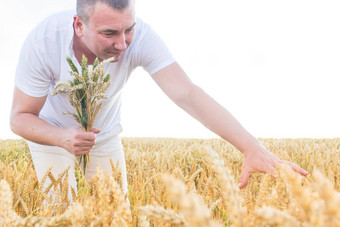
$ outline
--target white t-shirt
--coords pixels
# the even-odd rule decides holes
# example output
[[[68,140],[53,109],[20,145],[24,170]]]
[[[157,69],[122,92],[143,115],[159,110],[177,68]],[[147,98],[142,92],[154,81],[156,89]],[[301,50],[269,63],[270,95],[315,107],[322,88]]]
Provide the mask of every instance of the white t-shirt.
[[[40,117],[50,123],[57,126],[67,128],[78,124],[72,115],[63,113],[74,113],[75,111],[68,101],[68,94],[58,94],[55,96],[51,96],[55,85],[60,82],[66,82],[73,79],[69,72],[70,68],[66,60],[67,55],[71,58],[80,72],[81,68],[75,57],[73,50],[73,17],[76,11],[67,11],[50,16],[43,21],[29,34],[24,43],[21,51],[15,77],[15,85],[23,92],[28,95],[35,97],[42,97],[48,95],[46,102],[40,113]],[[122,129],[120,122],[121,104],[121,92],[129,77],[132,72],[136,67],[141,66],[151,75],[175,61],[168,49],[160,38],[149,26],[139,19],[136,20],[135,33],[134,39],[123,55],[120,61],[107,64],[105,68],[105,75],[110,72],[111,76],[111,84],[106,93],[108,96],[93,126],[102,130],[101,134],[111,133],[113,137],[120,133]]]

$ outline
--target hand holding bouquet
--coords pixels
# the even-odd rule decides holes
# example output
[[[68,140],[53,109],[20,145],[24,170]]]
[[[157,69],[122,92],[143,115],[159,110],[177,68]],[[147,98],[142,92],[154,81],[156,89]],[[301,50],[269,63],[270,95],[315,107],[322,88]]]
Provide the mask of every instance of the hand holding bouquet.
[[[92,65],[87,65],[87,58],[83,55],[81,65],[81,75],[70,58],[67,56],[67,61],[71,69],[70,74],[74,77],[73,81],[61,82],[56,85],[54,92],[50,95],[55,95],[59,93],[69,93],[69,102],[75,109],[75,113],[66,113],[72,115],[81,126],[82,130],[89,132],[93,127],[94,122],[103,104],[103,100],[108,96],[104,93],[110,85],[111,79],[110,74],[104,75],[104,66],[108,63],[114,60],[114,56],[99,63],[97,57]],[[88,152],[86,155],[78,156],[79,163],[83,162],[83,169],[85,175],[86,165],[90,160],[90,156]]]

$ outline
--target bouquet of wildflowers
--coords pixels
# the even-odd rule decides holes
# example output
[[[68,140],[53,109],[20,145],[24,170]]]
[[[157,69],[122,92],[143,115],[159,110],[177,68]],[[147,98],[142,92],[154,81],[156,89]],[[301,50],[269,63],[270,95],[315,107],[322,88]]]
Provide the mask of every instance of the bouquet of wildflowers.
[[[114,56],[99,63],[98,59],[97,57],[92,65],[87,65],[87,59],[83,54],[81,65],[81,74],[77,69],[71,59],[72,58],[67,57],[67,61],[71,69],[70,74],[74,77],[73,81],[63,82],[56,84],[54,92],[50,95],[55,95],[59,93],[69,93],[69,102],[75,109],[75,113],[66,113],[72,115],[81,126],[82,130],[89,132],[93,127],[94,122],[103,104],[103,100],[108,96],[104,93],[110,85],[110,74],[104,75],[104,66],[108,63],[114,60]],[[88,152],[86,155],[78,156],[79,163],[83,162],[83,169],[85,175],[86,165],[90,160],[90,155]]]

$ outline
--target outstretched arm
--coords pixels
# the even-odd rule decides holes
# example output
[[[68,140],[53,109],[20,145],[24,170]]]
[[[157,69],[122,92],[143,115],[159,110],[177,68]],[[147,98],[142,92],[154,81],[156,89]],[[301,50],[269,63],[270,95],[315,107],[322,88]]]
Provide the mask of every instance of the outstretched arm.
[[[243,128],[241,124],[223,107],[208,95],[199,87],[192,83],[185,73],[176,62],[153,74],[154,80],[170,99],[174,101],[179,106],[209,129],[232,144],[244,155],[244,159],[239,187],[242,188],[247,184],[250,174],[256,172],[260,172],[269,173],[273,175],[277,164],[285,162],[291,166],[293,170],[303,175],[307,175],[308,173],[300,167],[293,163],[281,160],[262,146],[259,141]]]

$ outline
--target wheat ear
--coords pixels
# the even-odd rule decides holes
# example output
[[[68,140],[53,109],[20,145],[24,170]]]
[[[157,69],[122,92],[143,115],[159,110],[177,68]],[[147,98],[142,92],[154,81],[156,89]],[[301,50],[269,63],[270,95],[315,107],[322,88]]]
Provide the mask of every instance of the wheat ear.
[[[223,160],[219,158],[219,156],[216,152],[211,149],[207,149],[208,159],[212,166],[212,167],[216,173],[217,178],[220,186],[222,190],[222,195],[225,205],[228,209],[228,213],[231,220],[232,226],[240,226],[240,227],[245,225],[245,221],[246,211],[242,204],[243,200],[240,194],[240,191],[233,177],[229,168],[225,167]]]

